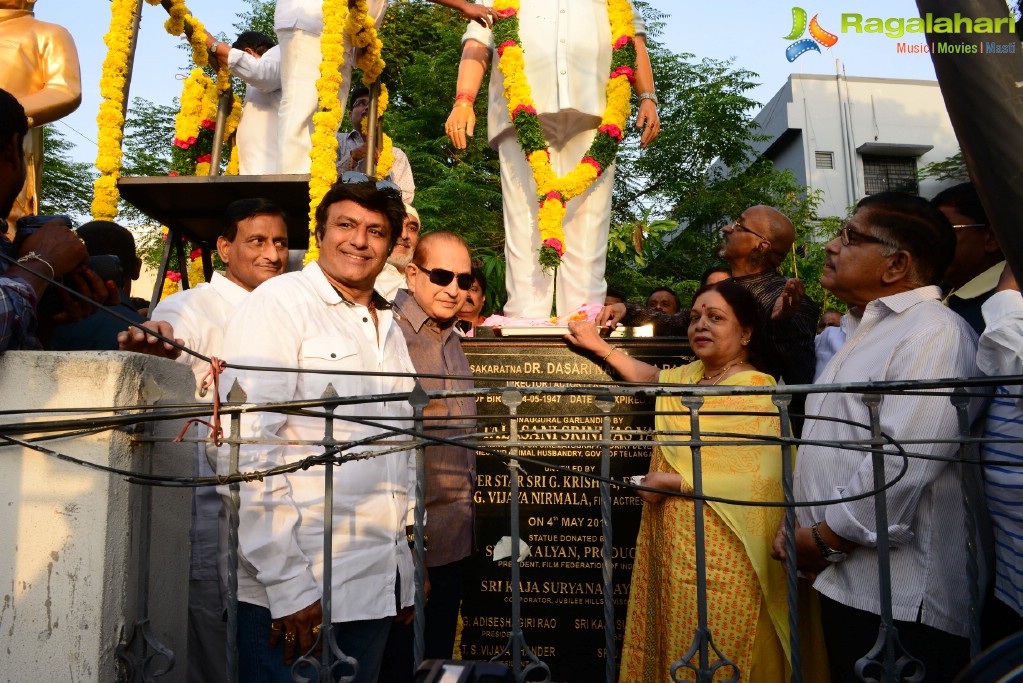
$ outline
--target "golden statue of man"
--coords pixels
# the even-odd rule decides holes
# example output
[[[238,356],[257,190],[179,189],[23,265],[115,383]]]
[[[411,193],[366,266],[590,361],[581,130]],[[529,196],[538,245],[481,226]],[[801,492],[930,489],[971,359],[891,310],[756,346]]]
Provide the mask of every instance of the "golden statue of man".
[[[77,51],[70,33],[61,26],[36,19],[32,11],[34,0],[0,0],[0,82],[0,87],[14,95],[25,109],[31,127],[25,143],[28,172],[25,186],[9,217],[10,225],[19,216],[37,214],[43,157],[42,126],[70,114],[81,103],[81,78]]]

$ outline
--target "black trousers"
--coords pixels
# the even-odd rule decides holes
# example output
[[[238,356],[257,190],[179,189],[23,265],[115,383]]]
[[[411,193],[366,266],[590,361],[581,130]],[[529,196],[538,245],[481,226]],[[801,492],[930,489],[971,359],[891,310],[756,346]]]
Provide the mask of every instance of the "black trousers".
[[[463,592],[465,566],[469,559],[464,559],[450,564],[428,568],[431,589],[426,608],[426,621],[424,633],[424,661],[430,659],[452,660],[457,621]],[[378,683],[412,683],[414,671],[414,624],[403,625],[393,621],[384,656],[384,663]]]
[[[831,674],[831,683],[862,683],[855,671],[855,663],[872,649],[878,637],[881,616],[849,607],[820,594],[822,623]],[[926,673],[923,680],[927,683],[951,682],[970,661],[969,640],[917,622],[894,621],[902,647],[910,655],[923,663]],[[867,671],[880,679],[881,673],[875,668]],[[905,674],[911,674],[912,670],[905,670]]]

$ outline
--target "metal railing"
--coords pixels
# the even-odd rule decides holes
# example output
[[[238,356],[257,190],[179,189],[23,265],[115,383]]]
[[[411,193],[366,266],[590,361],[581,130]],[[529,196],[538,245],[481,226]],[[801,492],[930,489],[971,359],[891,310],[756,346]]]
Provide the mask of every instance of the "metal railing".
[[[952,381],[868,383],[856,385],[757,387],[636,386],[628,385],[498,388],[426,393],[419,386],[406,397],[414,411],[412,421],[388,421],[372,415],[335,415],[338,406],[398,399],[394,396],[340,398],[331,385],[320,399],[257,407],[241,403],[243,394],[236,385],[221,409],[231,426],[222,443],[229,449],[231,471],[210,479],[163,477],[113,471],[137,484],[188,487],[228,485],[229,549],[228,669],[233,681],[237,664],[236,634],[239,489],[244,483],[312,467],[324,468],[324,558],[332,557],[333,489],[337,466],[353,458],[365,458],[410,448],[416,449],[417,494],[415,514],[415,663],[422,662],[424,643],[424,552],[425,448],[432,444],[455,444],[472,448],[480,455],[507,461],[509,493],[507,511],[513,541],[519,538],[521,467],[529,462],[554,470],[565,469],[560,463],[519,455],[523,446],[536,446],[518,408],[529,395],[591,396],[600,424],[572,429],[587,433],[584,446],[578,439],[546,440],[543,446],[568,450],[598,447],[600,463],[592,472],[571,472],[597,481],[603,539],[600,558],[604,617],[604,680],[617,680],[616,635],[613,601],[613,567],[612,488],[640,490],[644,487],[611,477],[612,450],[617,444],[611,413],[619,397],[678,397],[689,413],[689,432],[655,434],[639,429],[630,434],[630,445],[689,446],[693,462],[693,492],[670,494],[693,499],[697,585],[697,626],[691,645],[663,675],[670,680],[681,680],[685,669],[698,681],[711,681],[717,671],[730,667],[735,681],[744,675],[729,653],[717,650],[709,620],[703,506],[709,502],[784,507],[792,681],[802,681],[795,536],[797,506],[821,505],[822,501],[795,502],[793,483],[795,449],[803,442],[791,434],[789,407],[793,393],[851,392],[862,396],[870,421],[859,426],[869,436],[860,443],[817,441],[815,445],[871,454],[874,488],[862,496],[873,497],[876,521],[881,622],[875,646],[858,661],[855,669],[863,681],[921,681],[922,665],[901,645],[892,611],[887,491],[900,480],[912,458],[944,459],[964,468],[963,504],[966,525],[972,656],[979,653],[980,552],[975,543],[985,505],[971,496],[981,479],[979,445],[993,440],[971,436],[970,400],[989,394],[994,385],[1022,385],[1023,377]],[[703,485],[702,448],[735,444],[778,445],[781,451],[783,500],[769,503],[707,496]],[[323,439],[310,442],[322,447],[322,452],[270,472],[246,472],[239,469],[239,448],[244,444],[267,443],[241,437],[241,414],[260,410],[323,416]],[[879,408],[884,394],[922,393],[952,401],[958,421],[957,453],[947,458],[914,453],[915,443],[882,432]],[[779,412],[781,436],[705,433],[701,426],[702,407],[707,396],[771,394]],[[438,438],[424,424],[424,410],[430,399],[470,395],[504,405],[505,416],[487,415],[485,421],[502,425],[495,440],[494,430],[472,431],[459,438]],[[77,429],[103,428],[160,419],[179,419],[208,415],[208,404],[140,409],[120,416],[66,420],[6,425],[1,432],[7,441],[69,459],[41,445],[21,440],[17,435]],[[511,542],[511,627],[507,644],[492,660],[507,662],[517,680],[551,680],[550,667],[529,648],[523,627],[519,544]],[[295,681],[334,680],[340,667],[357,665],[333,641],[331,619],[331,561],[325,561],[322,604],[324,620],[317,638],[328,644],[317,659],[307,652],[292,669]],[[146,663],[158,654],[173,663],[173,654],[147,634],[145,616],[136,627],[137,638],[120,646],[118,653],[135,680],[151,680]],[[334,438],[336,420],[372,421],[382,435],[351,444]],[[887,477],[885,464],[901,463],[896,477]],[[996,439],[999,444],[1019,444],[1020,440]],[[410,442],[395,446],[396,436]]]

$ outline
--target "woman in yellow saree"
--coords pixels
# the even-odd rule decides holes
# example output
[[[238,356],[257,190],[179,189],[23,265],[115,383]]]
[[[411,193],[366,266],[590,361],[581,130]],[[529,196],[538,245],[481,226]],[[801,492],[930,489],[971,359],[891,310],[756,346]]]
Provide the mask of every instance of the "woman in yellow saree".
[[[771,544],[783,514],[782,508],[731,505],[712,502],[704,505],[708,624],[715,648],[738,667],[743,681],[787,682],[790,669],[787,591],[783,565],[770,559]],[[698,623],[693,500],[641,490],[645,502],[636,549],[619,681],[631,683],[668,680],[671,666],[690,649]],[[702,288],[694,298],[688,334],[697,362],[663,371],[618,352],[584,323],[572,323],[568,339],[602,357],[627,381],[669,384],[773,386],[774,378],[756,369],[760,329],[756,302],[748,291],[729,280]],[[749,443],[702,448],[703,487],[705,495],[742,500],[782,502],[780,446]],[[735,441],[746,433],[755,441],[780,434],[778,413],[769,395],[707,397],[699,412],[702,439]],[[692,452],[686,446],[656,446],[643,486],[666,491],[693,492]],[[662,397],[657,400],[656,434],[666,442],[689,439],[690,417],[678,397]],[[735,671],[727,666],[719,670],[714,680],[730,679]],[[685,671],[683,680],[695,680],[692,671]],[[714,415],[720,411],[739,413],[731,415]],[[711,664],[719,658],[711,653]]]

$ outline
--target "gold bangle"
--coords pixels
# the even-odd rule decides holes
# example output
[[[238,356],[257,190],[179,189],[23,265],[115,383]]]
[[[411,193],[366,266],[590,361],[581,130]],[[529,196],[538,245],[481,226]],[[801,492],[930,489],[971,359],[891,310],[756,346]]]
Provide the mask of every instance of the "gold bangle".
[[[454,104],[454,106],[461,106],[472,107],[474,103],[463,100],[456,100]]]
[[[616,345],[611,345],[610,350],[603,356],[601,360],[602,362],[606,361],[611,354],[618,349]]]

